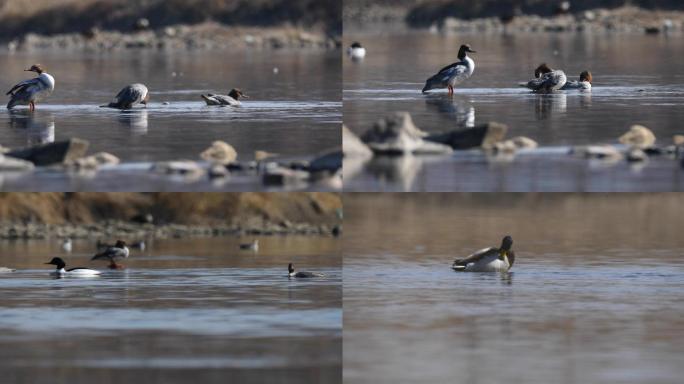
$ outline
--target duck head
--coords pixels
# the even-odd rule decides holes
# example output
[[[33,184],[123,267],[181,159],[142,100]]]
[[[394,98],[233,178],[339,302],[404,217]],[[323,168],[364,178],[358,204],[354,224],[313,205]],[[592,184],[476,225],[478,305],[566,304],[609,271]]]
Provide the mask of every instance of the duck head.
[[[510,252],[512,247],[513,241],[511,236],[507,235],[502,240],[501,246],[500,246],[499,250],[500,254],[500,258],[503,260],[505,256],[507,256]]]
[[[476,53],[476,51],[472,50],[469,44],[463,44],[465,45],[461,45],[459,49],[458,56],[459,59],[462,60],[465,58],[467,53]]]
[[[56,269],[61,269],[65,267],[66,264],[65,263],[62,259],[58,257],[54,257],[50,262],[44,264],[50,265],[54,265],[58,268]]]
[[[35,72],[40,75],[41,74],[46,70],[39,64],[34,64],[28,69],[27,69],[23,71],[28,71]]]
[[[121,240],[117,240],[117,243],[116,241],[115,247],[120,248],[122,248],[126,246],[126,245],[125,241]]]
[[[237,100],[240,98],[249,98],[249,96],[245,95],[240,89],[232,88],[228,95],[234,99]]]
[[[590,72],[586,70],[582,72],[581,72],[579,77],[580,81],[581,82],[585,81],[591,83],[592,81],[592,76]]]
[[[290,274],[294,273],[294,268],[292,263],[289,263],[288,268],[288,273]]]
[[[548,73],[554,71],[545,63],[540,64],[535,70],[535,78],[538,78],[542,76],[543,74]]]
[[[354,42],[351,44],[351,48],[353,49],[358,48],[362,48],[362,45],[358,42]]]

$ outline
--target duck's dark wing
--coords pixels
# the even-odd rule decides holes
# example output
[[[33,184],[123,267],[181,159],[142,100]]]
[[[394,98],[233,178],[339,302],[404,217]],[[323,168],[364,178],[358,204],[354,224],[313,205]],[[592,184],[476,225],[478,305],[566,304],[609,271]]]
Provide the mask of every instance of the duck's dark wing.
[[[68,269],[65,271],[70,272],[80,270],[87,270],[90,268],[81,267],[78,267],[74,268]]]
[[[114,247],[109,247],[104,251],[95,255],[91,260],[101,260],[103,259],[108,260],[112,260],[116,258],[125,258],[126,256],[125,252],[122,248]]]
[[[444,72],[451,72],[453,68],[454,69],[458,69],[456,68],[460,66],[464,67],[464,71],[466,66],[466,63],[464,61],[460,61],[451,64],[444,67],[438,71],[438,74],[440,74]]]
[[[325,276],[325,275],[321,273],[311,272],[304,271],[302,272],[297,272],[294,277],[303,278],[323,277]]]
[[[13,86],[6,94],[7,95],[13,94],[16,92],[20,92],[31,86],[38,85],[39,85],[40,82],[38,78],[35,78],[31,79],[25,80]]]
[[[485,257],[499,252],[499,249],[494,247],[490,247],[479,250],[463,259],[458,259],[454,261],[453,266],[465,266],[468,264],[476,262]]]

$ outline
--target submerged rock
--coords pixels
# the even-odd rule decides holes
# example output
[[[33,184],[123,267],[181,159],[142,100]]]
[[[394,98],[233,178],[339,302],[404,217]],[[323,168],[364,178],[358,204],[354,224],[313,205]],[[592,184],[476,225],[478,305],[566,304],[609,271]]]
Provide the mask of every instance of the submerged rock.
[[[374,124],[373,128],[366,132],[361,138],[371,149],[375,153],[395,155],[403,155],[412,153],[419,154],[447,154],[452,152],[451,147],[435,142],[426,141],[427,133],[422,131],[415,126],[408,112],[397,112],[381,119]]]
[[[30,170],[34,169],[34,164],[29,161],[11,157],[3,156],[5,155],[0,154],[0,171],[23,171]]]
[[[101,166],[108,165],[115,165],[120,163],[120,159],[114,155],[106,152],[98,152],[98,153],[88,156],[66,162],[65,163],[66,166],[78,169],[95,170]]]
[[[226,166],[219,164],[215,164],[209,168],[208,173],[209,178],[212,179],[224,178],[229,175],[229,172]]]
[[[618,138],[618,141],[623,144],[629,146],[633,148],[643,149],[648,148],[654,146],[656,140],[655,136],[651,130],[641,125],[632,125],[629,130]]]
[[[317,173],[326,172],[330,174],[337,173],[342,167],[342,160],[343,154],[341,148],[335,148],[324,152],[320,155],[311,161],[308,166],[308,171],[312,173]]]
[[[345,157],[349,157],[368,158],[372,157],[372,153],[371,149],[362,142],[353,132],[343,125],[342,128],[342,132],[343,152]]]
[[[623,154],[614,147],[609,145],[590,145],[586,146],[575,147],[569,152],[573,155],[590,159],[615,160],[622,159]]]
[[[235,149],[229,144],[223,141],[218,140],[213,142],[212,145],[200,154],[201,158],[212,163],[223,164],[229,164],[237,160],[237,153]]]
[[[503,140],[507,132],[508,128],[505,124],[494,122],[490,122],[473,128],[453,130],[445,133],[434,134],[427,137],[426,140],[448,145],[453,149],[460,150],[475,148],[489,149],[493,149],[497,143]]]
[[[35,146],[21,149],[13,150],[6,153],[7,156],[29,161],[38,166],[43,166],[68,162],[85,156],[90,142],[76,138],[73,138],[66,141],[62,141]]]
[[[636,148],[631,148],[627,153],[626,157],[627,161],[632,162],[640,162],[648,160],[648,156],[646,152],[644,150]]]
[[[266,186],[302,186],[306,184],[310,176],[309,172],[302,170],[297,170],[284,167],[279,165],[270,164],[265,169],[262,179],[263,184]]]
[[[158,162],[152,165],[151,170],[158,173],[170,175],[180,175],[190,177],[198,177],[204,174],[204,169],[200,165],[193,161],[187,160],[180,160],[178,161],[174,161]]]

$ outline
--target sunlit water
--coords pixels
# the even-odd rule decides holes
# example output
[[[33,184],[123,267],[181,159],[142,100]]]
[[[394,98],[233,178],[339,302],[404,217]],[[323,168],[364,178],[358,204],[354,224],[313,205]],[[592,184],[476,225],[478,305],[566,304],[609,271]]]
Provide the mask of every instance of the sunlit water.
[[[474,35],[441,36],[424,33],[407,33],[387,36],[347,34],[346,39],[361,41],[368,49],[368,56],[361,62],[344,61],[344,123],[360,135],[385,114],[396,111],[408,111],[419,128],[434,133],[495,121],[509,125],[508,137],[523,135],[538,141],[541,147],[562,148],[577,145],[612,143],[633,124],[642,124],[652,129],[661,145],[671,145],[673,135],[683,133],[679,123],[684,117],[684,73],[676,61],[668,59],[684,54],[681,37],[564,34]],[[469,156],[467,162],[459,155],[409,167],[395,163],[386,171],[385,161],[371,163],[345,182],[346,190],[455,190],[478,191],[559,190],[642,190],[646,184],[653,190],[669,191],[683,189],[680,164],[670,159],[651,159],[648,165],[635,168],[624,164],[612,167],[598,166],[559,154],[551,155],[521,154],[514,159],[493,159],[480,155]],[[590,69],[594,77],[592,92],[565,91],[550,95],[536,95],[516,85],[533,77],[533,70],[541,61],[564,70],[573,81],[583,69]],[[476,64],[474,75],[456,88],[454,97],[448,97],[445,90],[426,95],[420,93],[426,79],[442,67],[455,61],[458,45],[468,43],[478,52],[471,55]]]
[[[30,76],[24,69],[36,61],[43,64],[56,80],[56,89],[50,97],[38,104],[35,113],[29,113],[24,107],[8,113],[3,107],[0,113],[0,145],[12,148],[78,137],[90,141],[90,152],[106,151],[118,156],[125,164],[167,160],[194,159],[215,140],[227,141],[238,151],[238,160],[252,160],[255,149],[279,154],[284,159],[310,159],[322,150],[340,146],[339,125],[341,121],[341,68],[339,52],[305,51],[301,52],[283,51],[250,52],[238,51],[170,53],[144,50],[102,54],[71,52],[36,52],[0,55],[0,65],[3,69],[0,88],[7,90],[14,84]],[[98,108],[112,99],[122,87],[133,82],[145,83],[150,90],[151,100],[148,107],[127,111]],[[240,88],[251,98],[242,100],[242,108],[207,107],[199,94],[226,93],[232,88]],[[41,184],[27,185],[25,179],[10,179],[5,189],[34,189],[44,184],[53,189],[69,189],[67,182],[42,177]],[[99,180],[94,189],[102,188],[106,180]]]
[[[341,272],[336,240],[310,237],[291,238],[260,238],[260,252],[238,251],[237,244],[250,239],[157,240],[147,251],[133,251],[123,271],[106,271],[104,263],[88,261],[94,251],[92,242],[75,241],[73,254],[60,253],[57,242],[3,243],[0,265],[18,268],[16,272],[0,275],[0,288],[4,293],[0,311],[0,353],[1,369],[7,381],[90,383],[96,378],[115,375],[137,381],[172,383],[192,379],[206,382],[227,376],[239,378],[240,382],[257,383],[279,380],[286,383],[315,382],[341,382]],[[100,277],[55,279],[49,275],[52,266],[41,265],[52,256],[62,256],[70,266],[86,266],[104,270]],[[291,261],[301,268],[323,272],[327,277],[308,280],[288,279],[287,263]]]
[[[393,210],[376,197],[364,203],[362,196],[345,200],[347,226],[344,242],[344,383],[481,383],[504,382],[527,383],[678,383],[682,375],[684,299],[684,244],[667,226],[676,224],[676,214],[663,213],[669,208],[642,210],[663,198],[655,196],[648,202],[628,199],[612,206],[606,196],[584,205],[590,198],[565,199],[559,196],[556,203],[526,201],[501,195],[470,199],[452,195],[431,202],[409,198],[394,200]],[[516,261],[509,274],[452,272],[451,262],[485,246],[496,246],[505,232],[513,235]],[[634,209],[621,216],[620,212],[631,203]]]

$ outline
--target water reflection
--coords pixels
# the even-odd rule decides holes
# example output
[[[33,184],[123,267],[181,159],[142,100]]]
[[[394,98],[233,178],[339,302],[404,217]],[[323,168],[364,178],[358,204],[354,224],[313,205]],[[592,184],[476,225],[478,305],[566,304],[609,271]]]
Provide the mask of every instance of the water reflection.
[[[425,99],[425,103],[428,110],[434,111],[446,116],[451,120],[455,121],[457,127],[473,128],[475,124],[475,109],[468,98],[445,94],[430,94]]]
[[[137,135],[143,135],[147,134],[148,130],[148,111],[145,109],[132,109],[130,110],[125,110],[120,112],[117,118],[118,123],[128,128],[132,134]]]
[[[411,155],[403,156],[382,156],[374,157],[368,164],[366,168],[367,172],[375,177],[382,184],[398,185],[404,190],[410,190],[414,184],[416,176],[419,174],[423,166],[423,158]]]
[[[9,115],[8,126],[15,129],[25,130],[26,134],[26,144],[29,146],[55,142],[55,121],[52,113],[44,111],[30,111],[27,109],[14,109],[8,111]]]
[[[534,98],[535,108],[535,115],[537,120],[544,120],[549,119],[557,115],[566,113],[567,109],[567,94],[563,92],[554,92],[556,93],[540,94],[536,94]]]

